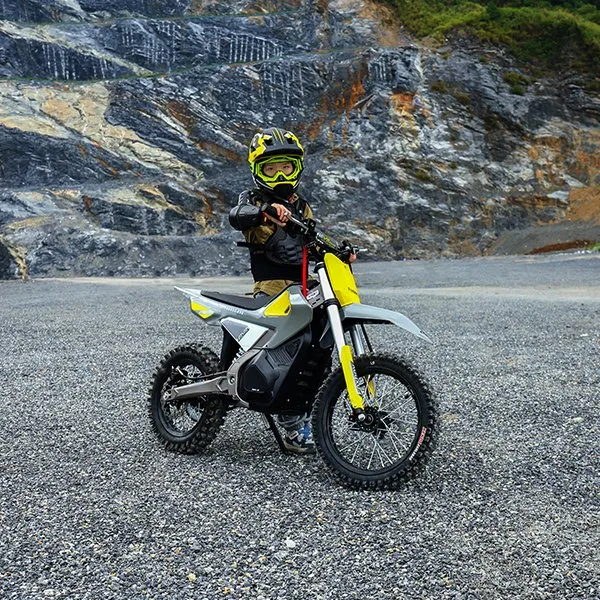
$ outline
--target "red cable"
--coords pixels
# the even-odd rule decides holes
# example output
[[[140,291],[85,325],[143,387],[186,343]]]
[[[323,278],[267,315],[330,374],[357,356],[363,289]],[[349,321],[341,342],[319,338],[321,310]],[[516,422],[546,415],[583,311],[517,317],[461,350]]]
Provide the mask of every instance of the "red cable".
[[[307,297],[307,280],[308,264],[307,249],[306,245],[303,246],[302,265],[302,293],[305,298]]]

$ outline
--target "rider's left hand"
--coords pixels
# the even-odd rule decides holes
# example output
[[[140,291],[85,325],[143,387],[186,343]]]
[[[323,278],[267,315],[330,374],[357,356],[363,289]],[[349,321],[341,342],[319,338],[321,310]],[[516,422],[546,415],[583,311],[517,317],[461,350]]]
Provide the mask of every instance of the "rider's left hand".
[[[343,240],[341,244],[342,252],[341,258],[350,264],[354,263],[357,258],[357,254],[355,249],[349,241]]]

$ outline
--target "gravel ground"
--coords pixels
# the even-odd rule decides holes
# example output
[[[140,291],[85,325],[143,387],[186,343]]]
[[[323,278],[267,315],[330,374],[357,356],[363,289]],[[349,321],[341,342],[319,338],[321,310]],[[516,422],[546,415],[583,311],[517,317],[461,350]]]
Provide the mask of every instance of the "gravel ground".
[[[318,458],[283,456],[259,416],[243,410],[231,414],[208,454],[184,457],[165,452],[153,435],[146,414],[146,392],[154,366],[170,347],[199,339],[218,348],[218,332],[202,326],[167,280],[47,280],[0,283],[0,329],[2,342],[0,374],[0,593],[2,599],[65,598],[349,599],[392,598],[600,598],[598,514],[598,412],[600,401],[600,255],[571,255],[363,264],[357,268],[365,302],[403,311],[436,339],[433,347],[390,327],[378,327],[377,347],[409,356],[428,376],[440,399],[443,425],[439,446],[423,476],[397,492],[353,492],[337,485]],[[226,291],[245,288],[245,279],[176,282]]]

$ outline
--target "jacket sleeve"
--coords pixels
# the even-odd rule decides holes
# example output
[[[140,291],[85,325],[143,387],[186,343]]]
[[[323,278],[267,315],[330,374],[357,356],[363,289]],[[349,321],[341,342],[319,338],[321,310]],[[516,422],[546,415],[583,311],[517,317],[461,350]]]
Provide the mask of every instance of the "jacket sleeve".
[[[241,231],[257,226],[263,223],[263,216],[257,203],[259,201],[251,191],[245,191],[240,194],[238,204],[229,212],[229,222],[234,229]]]

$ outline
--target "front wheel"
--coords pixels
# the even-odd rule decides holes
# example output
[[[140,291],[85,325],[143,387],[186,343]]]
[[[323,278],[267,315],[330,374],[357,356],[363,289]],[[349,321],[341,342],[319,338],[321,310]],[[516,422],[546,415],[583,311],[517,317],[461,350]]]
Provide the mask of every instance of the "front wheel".
[[[166,355],[161,362],[154,375],[148,397],[148,408],[151,423],[155,432],[168,450],[189,454],[197,453],[207,447],[214,439],[223,423],[226,410],[222,399],[216,395],[207,395],[173,401],[168,399],[167,392],[172,388],[192,383],[200,380],[204,377],[218,371],[219,359],[210,349],[191,344],[177,348]]]
[[[437,404],[427,384],[415,368],[402,360],[388,355],[367,355],[354,359],[358,386],[365,403],[364,420],[358,420],[351,407],[341,367],[335,370],[324,383],[318,395],[313,413],[313,432],[318,451],[337,477],[350,487],[365,488],[393,489],[417,475],[424,467],[434,448],[437,436]]]

